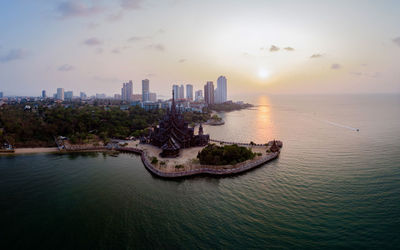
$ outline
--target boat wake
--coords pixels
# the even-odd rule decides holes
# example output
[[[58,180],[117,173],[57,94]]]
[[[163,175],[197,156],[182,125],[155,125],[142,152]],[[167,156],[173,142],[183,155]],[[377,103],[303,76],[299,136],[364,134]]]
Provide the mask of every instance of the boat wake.
[[[332,125],[335,126],[348,129],[351,130],[356,131],[358,132],[359,130],[360,129],[349,126],[341,124],[327,120],[319,120],[321,121]]]

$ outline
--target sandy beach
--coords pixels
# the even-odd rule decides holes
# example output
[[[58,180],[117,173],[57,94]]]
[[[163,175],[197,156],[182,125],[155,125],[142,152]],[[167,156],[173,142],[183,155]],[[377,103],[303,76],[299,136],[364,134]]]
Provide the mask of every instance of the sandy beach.
[[[11,153],[14,154],[28,154],[43,153],[47,153],[58,152],[58,148],[56,147],[47,147],[43,148],[17,148],[15,149],[15,153]]]

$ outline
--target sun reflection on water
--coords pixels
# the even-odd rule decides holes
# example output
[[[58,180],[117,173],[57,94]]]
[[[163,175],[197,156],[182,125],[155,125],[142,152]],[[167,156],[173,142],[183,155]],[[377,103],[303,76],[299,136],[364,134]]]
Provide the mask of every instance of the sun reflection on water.
[[[255,130],[259,139],[260,140],[264,140],[264,141],[273,139],[272,137],[276,134],[275,132],[275,128],[274,126],[271,118],[272,114],[271,110],[270,101],[268,97],[266,96],[260,96],[257,100],[257,106],[258,104],[255,122],[255,126],[254,130]]]

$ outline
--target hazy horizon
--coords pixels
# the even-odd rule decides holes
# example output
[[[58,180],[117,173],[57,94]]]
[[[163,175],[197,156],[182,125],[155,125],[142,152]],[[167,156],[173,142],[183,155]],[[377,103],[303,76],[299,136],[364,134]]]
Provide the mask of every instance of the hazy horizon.
[[[169,97],[172,84],[194,84],[194,90],[202,89],[206,81],[215,81],[221,74],[228,78],[228,98],[259,94],[313,94],[400,93],[400,72],[397,67],[400,62],[400,33],[398,29],[400,1],[303,1],[299,2],[291,1],[178,1],[127,0],[115,1],[94,0],[32,1],[21,0],[1,4],[0,15],[0,91],[7,95],[39,96],[44,88],[50,97],[58,87],[73,91],[76,96],[82,91],[88,94],[105,93],[110,96],[119,93],[123,83],[132,80],[134,84],[134,93],[141,93],[141,80],[148,78],[150,82],[150,90],[160,96]]]

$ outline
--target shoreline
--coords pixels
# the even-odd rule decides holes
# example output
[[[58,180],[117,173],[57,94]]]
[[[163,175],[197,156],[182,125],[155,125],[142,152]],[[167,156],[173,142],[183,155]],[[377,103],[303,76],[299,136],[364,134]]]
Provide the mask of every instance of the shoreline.
[[[64,150],[60,151],[57,147],[41,148],[17,148],[14,153],[1,153],[0,155],[18,155],[29,154],[52,153],[96,152],[111,152],[132,153],[140,155],[143,165],[150,173],[162,178],[171,179],[201,175],[222,176],[227,176],[242,173],[258,167],[278,158],[280,154],[280,151],[267,153],[253,159],[233,165],[207,165],[193,164],[185,162],[182,166],[183,169],[178,169],[174,168],[173,170],[162,167],[158,163],[154,164],[151,163],[151,157],[154,152],[150,153],[148,146],[140,146],[137,143],[136,146],[132,145],[120,148],[111,148],[109,149],[104,147],[80,149],[78,150]],[[264,151],[272,141],[265,145],[248,145],[245,143],[223,142],[225,144],[239,144],[246,145],[254,149],[259,148],[258,150]],[[186,159],[190,154],[182,157],[183,160],[189,160],[190,157]],[[191,150],[197,151],[201,148],[192,148]],[[136,141],[132,141],[132,143],[136,143]],[[215,142],[222,142],[213,140]],[[278,142],[282,145],[282,142]]]
[[[16,148],[15,147],[14,152],[1,152],[0,155],[14,155],[31,154],[50,153],[59,152],[58,148],[56,147],[40,147],[36,148]]]
[[[15,147],[14,152],[0,152],[0,156],[5,155],[3,156],[18,155],[33,154],[52,153],[66,153],[85,152],[105,152],[110,151],[110,152],[115,151],[117,150],[103,149],[90,149],[70,150],[61,150],[61,151],[56,147],[42,147],[38,148],[16,148]]]

